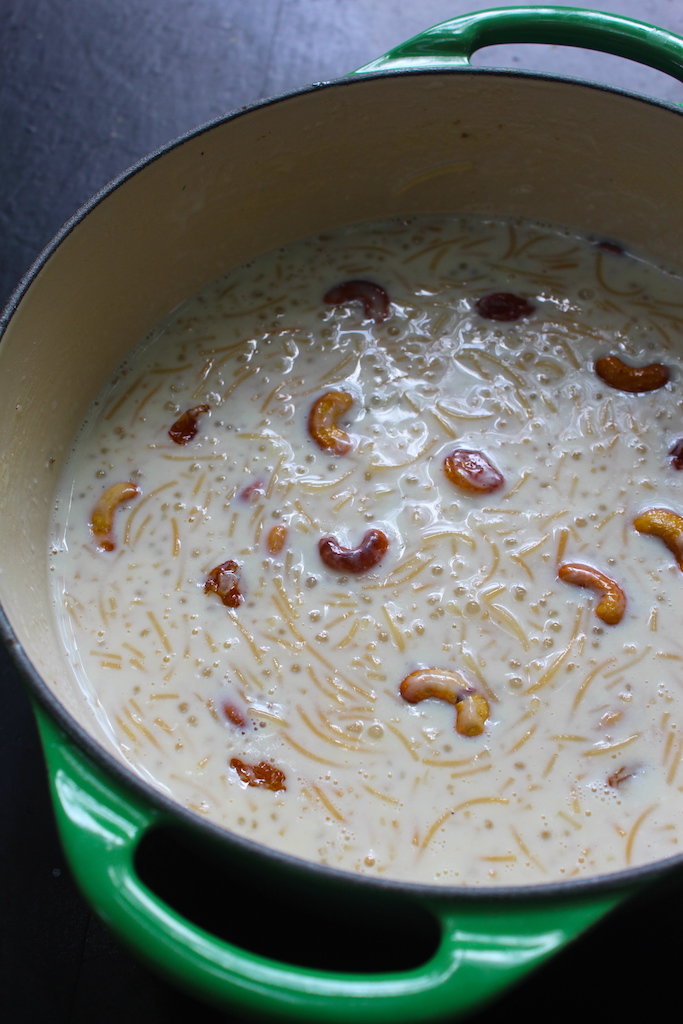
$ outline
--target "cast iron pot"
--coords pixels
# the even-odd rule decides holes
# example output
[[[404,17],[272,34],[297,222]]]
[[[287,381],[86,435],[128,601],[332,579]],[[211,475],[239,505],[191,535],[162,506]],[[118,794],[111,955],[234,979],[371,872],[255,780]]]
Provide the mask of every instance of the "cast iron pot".
[[[545,42],[584,46],[632,58],[683,79],[683,39],[621,17],[564,8],[519,7],[459,17],[417,36],[347,79],[299,91],[222,118],[152,155],[105,189],[69,222],[23,281],[3,317],[0,353],[0,591],[3,635],[31,691],[46,756],[60,834],[72,869],[89,901],[112,929],[158,972],[203,999],[266,1019],[415,1022],[451,1018],[478,1005],[562,946],[653,877],[681,866],[681,857],[612,876],[544,886],[478,891],[363,879],[280,855],[205,822],[141,781],[110,745],[72,677],[55,625],[47,580],[48,535],[56,481],[77,429],[92,400],[130,348],[173,308],[206,283],[258,254],[319,231],[369,219],[439,211],[531,217],[627,243],[656,257],[683,267],[683,116],[677,108],[602,87],[551,76],[473,69],[468,58],[481,46],[504,42]],[[169,905],[142,880],[138,854],[144,841],[166,826],[203,845],[239,885],[264,885],[291,894],[293,920],[298,905],[345,906],[361,928],[372,918],[433,931],[434,942],[421,962],[373,973],[315,968],[265,956],[218,937]]]

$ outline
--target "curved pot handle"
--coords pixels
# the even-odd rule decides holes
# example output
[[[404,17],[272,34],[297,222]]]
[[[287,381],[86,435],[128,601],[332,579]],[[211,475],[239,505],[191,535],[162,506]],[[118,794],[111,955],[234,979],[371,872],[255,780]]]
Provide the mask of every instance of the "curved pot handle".
[[[489,999],[575,937],[623,899],[623,893],[603,893],[583,899],[511,902],[503,912],[499,902],[465,900],[457,906],[434,899],[422,902],[441,924],[441,941],[433,958],[418,969],[396,973],[365,975],[310,970],[258,956],[213,936],[177,913],[142,883],[135,870],[135,852],[145,832],[167,819],[163,812],[146,805],[136,794],[95,765],[69,739],[42,708],[34,706],[50,772],[53,798],[61,839],[73,872],[85,895],[108,926],[147,964],[174,984],[211,1003],[265,1020],[309,1021],[318,1024],[377,1024],[443,1020],[472,1008]]]
[[[481,11],[463,15],[441,23],[419,34],[353,73],[358,74],[379,71],[441,66],[447,67],[468,66],[472,54],[483,47],[503,43],[542,43],[572,46],[601,51],[633,60],[652,67],[683,82],[683,39],[670,32],[626,17],[598,11],[552,6],[521,6]]]

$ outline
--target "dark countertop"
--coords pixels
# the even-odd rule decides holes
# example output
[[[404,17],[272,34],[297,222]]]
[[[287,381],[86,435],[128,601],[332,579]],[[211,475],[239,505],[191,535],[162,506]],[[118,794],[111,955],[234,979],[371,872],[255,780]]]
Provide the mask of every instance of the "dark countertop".
[[[235,107],[312,82],[340,76],[430,25],[463,12],[494,5],[469,0],[236,0],[0,0],[0,299],[3,303],[44,245],[83,202],[115,175],[164,142]],[[0,887],[2,911],[0,974],[0,1017],[9,1024],[174,1024],[181,1021],[217,1022],[235,1019],[179,994],[140,965],[90,912],[74,885],[56,837],[41,752],[28,700],[6,654],[0,653],[3,716],[0,720]],[[471,1018],[480,1024],[519,1014],[528,1022],[618,1019],[626,1023],[653,1016],[678,971],[679,949],[670,937],[683,909],[683,892],[679,881],[673,889],[655,890],[621,909],[494,1005]],[[599,80],[681,104],[683,87],[660,74],[620,60],[583,51],[515,46],[491,49],[479,63],[536,68]],[[615,0],[592,7],[639,18],[683,34],[683,6],[676,0]]]

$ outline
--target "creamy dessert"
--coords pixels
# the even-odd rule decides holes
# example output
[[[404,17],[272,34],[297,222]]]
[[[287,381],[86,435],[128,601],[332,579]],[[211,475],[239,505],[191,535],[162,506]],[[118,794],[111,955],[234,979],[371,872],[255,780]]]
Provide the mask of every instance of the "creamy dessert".
[[[269,253],[200,291],[137,347],[95,404],[73,448],[57,497],[50,561],[56,615],[75,674],[118,753],[142,777],[192,811],[266,846],[344,870],[409,881],[468,886],[533,884],[615,871],[679,853],[683,800],[683,651],[678,608],[683,592],[682,278],[615,245],[534,223],[454,217],[387,221],[330,232]]]

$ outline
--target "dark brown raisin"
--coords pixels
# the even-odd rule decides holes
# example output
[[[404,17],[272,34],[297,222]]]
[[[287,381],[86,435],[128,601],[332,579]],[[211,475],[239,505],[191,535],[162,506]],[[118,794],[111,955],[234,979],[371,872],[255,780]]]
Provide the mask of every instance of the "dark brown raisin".
[[[258,479],[245,486],[239,493],[238,496],[242,501],[249,501],[256,496],[265,492],[265,484],[262,479]]]
[[[607,781],[609,786],[615,788],[628,779],[634,776],[635,772],[623,766],[622,766],[609,776]]]
[[[478,312],[483,318],[495,321],[510,322],[529,316],[535,311],[535,307],[522,297],[512,293],[501,292],[492,293],[477,300],[475,305]]]
[[[186,445],[195,438],[198,431],[198,424],[199,416],[211,410],[208,405],[199,405],[188,410],[181,415],[172,425],[168,431],[170,437],[177,445]]]
[[[283,771],[265,761],[252,765],[244,762],[235,757],[230,760],[230,765],[238,774],[241,780],[249,786],[266,788],[274,792],[286,791],[286,777]]]
[[[237,608],[243,600],[240,588],[240,577],[238,563],[232,560],[228,560],[214,568],[207,577],[204,588],[205,593],[216,593],[226,607]]]
[[[486,494],[498,489],[505,483],[502,475],[484,453],[475,450],[457,449],[444,458],[444,472],[448,479],[461,490],[471,494]]]
[[[624,255],[624,250],[622,246],[615,242],[608,240],[603,240],[596,243],[596,247],[601,250],[616,255]]]
[[[380,286],[372,282],[361,280],[351,280],[332,288],[324,295],[324,302],[335,306],[353,301],[359,301],[363,303],[365,317],[376,322],[381,322],[389,316],[390,308],[390,302],[387,292]]]
[[[225,700],[222,704],[222,711],[226,718],[234,725],[242,729],[247,725],[247,720],[239,708],[233,703]]]

